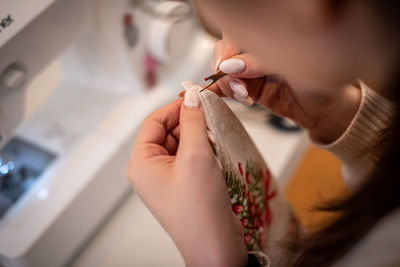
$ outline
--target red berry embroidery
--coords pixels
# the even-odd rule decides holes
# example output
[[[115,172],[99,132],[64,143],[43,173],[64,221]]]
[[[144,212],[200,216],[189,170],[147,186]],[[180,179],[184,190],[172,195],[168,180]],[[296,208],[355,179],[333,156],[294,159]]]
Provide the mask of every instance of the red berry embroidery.
[[[246,182],[249,184],[250,184],[250,173],[248,172],[245,173]]]
[[[243,206],[240,204],[234,204],[232,207],[233,212],[237,215],[238,214],[242,212],[243,210]]]
[[[243,171],[241,163],[238,163],[238,168],[241,175],[243,176]]]
[[[240,176],[236,174],[238,172],[226,172],[226,181],[232,201],[232,210],[236,215],[240,221],[244,229],[244,240],[248,250],[262,250],[263,238],[263,233],[270,227],[272,220],[272,213],[269,205],[269,201],[276,196],[277,192],[272,189],[272,178],[268,169],[261,168],[251,161],[247,161],[244,165],[240,161],[237,165]]]
[[[244,236],[244,240],[245,244],[248,244],[250,242],[251,236],[249,233],[246,233]]]

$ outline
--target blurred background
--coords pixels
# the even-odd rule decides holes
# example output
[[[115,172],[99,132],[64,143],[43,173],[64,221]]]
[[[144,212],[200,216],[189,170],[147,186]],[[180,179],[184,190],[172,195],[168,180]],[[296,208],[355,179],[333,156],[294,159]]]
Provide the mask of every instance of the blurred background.
[[[192,80],[201,84],[204,78],[210,74],[209,66],[213,55],[213,46],[220,36],[219,30],[205,24],[189,1],[131,0],[0,0],[0,266],[185,266],[183,261],[173,242],[137,197],[125,179],[124,172],[136,134],[143,120],[149,113],[175,99],[184,80]],[[315,204],[346,190],[340,176],[340,163],[330,155],[312,146],[305,133],[290,121],[275,116],[263,108],[256,106],[250,108],[226,99],[249,133],[287,196],[301,222],[308,231],[315,231],[329,216],[311,211]]]

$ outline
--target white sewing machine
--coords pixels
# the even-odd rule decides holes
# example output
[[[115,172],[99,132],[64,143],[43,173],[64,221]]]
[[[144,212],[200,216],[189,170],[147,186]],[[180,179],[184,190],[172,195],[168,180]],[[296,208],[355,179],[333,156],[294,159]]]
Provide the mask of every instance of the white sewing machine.
[[[199,29],[189,6],[184,2],[163,3],[159,1],[97,0],[0,0],[0,243],[0,266],[64,266],[112,213],[130,189],[124,178],[124,171],[136,133],[144,117],[151,111],[176,97],[182,78],[197,80],[205,76],[212,54],[213,40]],[[148,51],[154,57],[143,66],[143,59]],[[155,87],[146,91],[145,75]],[[163,62],[162,66],[154,67],[155,61]],[[159,77],[154,77],[155,68]]]

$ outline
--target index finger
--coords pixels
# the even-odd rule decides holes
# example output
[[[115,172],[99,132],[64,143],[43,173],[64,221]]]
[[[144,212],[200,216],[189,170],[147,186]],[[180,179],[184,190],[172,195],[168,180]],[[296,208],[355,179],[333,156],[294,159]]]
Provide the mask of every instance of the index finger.
[[[214,49],[214,57],[212,62],[211,65],[212,70],[216,72],[218,71],[219,64],[226,59],[228,59],[236,55],[240,54],[240,50],[238,46],[227,36],[224,33],[223,39],[219,41],[216,45]]]
[[[163,145],[169,131],[173,130],[179,123],[180,107],[183,100],[179,99],[157,110],[151,114],[145,119],[139,132],[136,141],[136,146],[142,146],[146,145],[159,149],[157,146],[161,146]]]

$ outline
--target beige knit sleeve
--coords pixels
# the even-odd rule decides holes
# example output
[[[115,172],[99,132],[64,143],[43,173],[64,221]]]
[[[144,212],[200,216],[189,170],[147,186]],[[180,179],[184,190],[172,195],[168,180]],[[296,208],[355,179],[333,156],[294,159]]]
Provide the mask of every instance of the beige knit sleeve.
[[[394,111],[394,104],[378,94],[361,82],[358,83],[362,91],[362,98],[360,106],[354,118],[345,132],[335,141],[329,144],[320,144],[316,143],[316,145],[331,152],[341,160],[342,164],[342,172],[343,178],[349,187],[354,188],[375,166],[373,146],[378,139],[380,134],[389,124]]]

